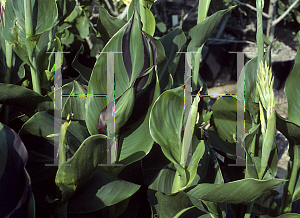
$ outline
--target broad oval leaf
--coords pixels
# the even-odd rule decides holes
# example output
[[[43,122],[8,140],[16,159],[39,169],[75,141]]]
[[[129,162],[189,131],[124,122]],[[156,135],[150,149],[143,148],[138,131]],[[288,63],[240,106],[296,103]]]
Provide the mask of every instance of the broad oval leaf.
[[[91,179],[76,191],[70,199],[68,203],[68,211],[73,212],[89,212],[101,209],[108,206],[114,205],[128,198],[134,194],[141,187],[139,185],[122,180],[116,178],[99,170],[97,170]]]
[[[183,124],[184,106],[184,91],[183,86],[177,88],[166,91],[157,99],[151,111],[150,116],[150,133],[155,142],[156,142],[161,146],[162,150],[165,155],[172,163],[176,164],[180,164],[181,146],[181,132]]]
[[[198,199],[209,201],[217,203],[222,203],[231,204],[229,203],[238,204],[247,204],[253,201],[264,194],[277,186],[281,183],[285,181],[280,179],[260,180],[254,179],[248,178],[250,179],[246,179],[238,180],[233,182],[222,184],[200,184],[191,190],[186,193]]]
[[[29,116],[31,116],[37,112],[40,111],[45,111],[49,113],[49,114],[53,114],[54,112],[53,103],[52,99],[48,96],[43,96],[27,88],[16,85],[0,83],[0,103],[13,106],[17,108],[22,112]]]
[[[237,109],[236,107],[237,99],[229,96],[227,97],[223,97],[217,100],[212,107],[211,110],[213,113],[211,117],[211,125],[212,125],[219,136],[223,141],[231,143],[235,143],[236,141],[236,136],[237,114]],[[251,127],[251,120],[246,110],[245,117],[245,123],[246,133]]]

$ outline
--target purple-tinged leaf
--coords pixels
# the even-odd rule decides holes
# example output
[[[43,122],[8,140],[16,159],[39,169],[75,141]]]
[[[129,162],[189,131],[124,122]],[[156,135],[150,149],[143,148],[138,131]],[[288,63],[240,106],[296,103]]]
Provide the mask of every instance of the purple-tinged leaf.
[[[132,27],[133,19],[134,15],[130,20],[128,25],[127,26],[124,32],[122,40],[122,49],[123,53],[122,53],[124,64],[130,81],[132,74],[132,66],[130,50],[130,44],[129,46],[130,40],[130,35]]]
[[[110,102],[108,107],[107,107],[101,111],[99,116],[98,123],[98,128],[99,134],[103,134],[106,135],[106,120],[109,119],[115,119],[115,132],[117,133],[119,130],[126,122],[130,116],[131,115],[135,99],[135,91],[133,87],[131,87],[121,96],[118,97],[115,101],[115,111],[111,111],[108,117],[108,113],[107,108],[113,108],[114,101]]]
[[[0,217],[27,217],[29,209],[29,201],[32,195],[31,188],[31,181],[29,176],[25,168],[27,162],[28,156],[27,151],[25,147],[18,134],[8,127],[0,123],[0,148],[1,152],[0,155],[1,159],[0,176],[0,209]]]
[[[155,44],[149,41],[150,37],[148,35],[148,39],[142,31],[142,25],[138,13],[134,13],[131,19],[117,32],[113,36],[107,43],[99,57],[93,69],[88,88],[88,95],[100,94],[104,95],[107,94],[107,87],[113,84],[107,84],[107,61],[108,56],[107,52],[116,52],[114,58],[115,98],[123,95],[134,83],[137,77],[145,75],[150,68],[153,67],[156,62],[155,58],[157,57]],[[86,101],[86,124],[91,135],[95,134],[99,134],[98,123],[99,125],[99,116],[101,112],[111,102],[106,102],[106,98],[88,98]],[[143,84],[151,83],[152,77],[143,79],[137,89],[139,91],[146,87]],[[104,134],[104,129],[100,131]],[[122,52],[122,55],[117,53]]]

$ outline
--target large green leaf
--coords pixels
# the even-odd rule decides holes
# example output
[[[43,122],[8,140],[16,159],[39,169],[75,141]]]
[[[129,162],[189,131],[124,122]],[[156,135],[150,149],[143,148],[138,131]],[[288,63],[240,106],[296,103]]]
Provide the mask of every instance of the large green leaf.
[[[300,126],[300,98],[300,88],[298,83],[300,75],[300,49],[298,49],[298,50],[295,57],[295,62],[294,67],[287,80],[285,86],[285,91],[288,102],[288,119],[299,126]]]
[[[213,113],[211,117],[211,125],[212,125],[219,136],[223,141],[231,143],[235,143],[237,136],[236,138],[237,113],[236,102],[237,104],[237,99],[229,96],[227,97],[223,97],[217,100],[212,107],[211,110]],[[251,120],[246,110],[245,117],[245,131],[247,132],[251,127]]]
[[[53,102],[51,98],[48,96],[43,96],[29,89],[20,86],[9,84],[0,83],[0,103],[3,104],[10,105],[15,107],[22,112],[29,116],[31,116],[35,113],[39,111],[45,111],[51,114],[55,113],[54,112]]]
[[[227,157],[232,159],[236,159],[236,152],[235,147],[236,149],[236,143],[232,143],[222,140],[214,129],[214,127],[210,127],[208,131],[209,137],[208,142],[209,140],[210,145],[214,147],[213,148],[225,153]]]
[[[253,201],[258,198],[264,194],[268,191],[274,188],[284,181],[280,179],[262,180],[252,179],[244,179],[228,183],[222,184],[200,184],[186,193],[198,199],[219,203],[223,203],[230,204],[228,203],[241,204],[239,203],[247,204]]]
[[[181,146],[181,132],[183,124],[184,106],[184,91],[183,86],[174,89],[165,91],[156,101],[151,111],[150,118],[150,133],[155,142],[156,142],[161,146],[162,150],[165,155],[172,163],[176,164],[180,164]]]
[[[181,28],[182,27],[178,27],[166,35],[159,39],[159,40],[162,44],[164,48],[167,59],[168,60],[162,69],[158,71],[159,79],[161,86],[162,91],[168,83],[169,79],[169,74],[171,74],[173,78],[178,65],[178,64],[181,53],[175,53],[182,51],[182,47],[186,42],[186,38]]]
[[[143,34],[141,30],[141,24],[140,19],[137,13],[135,13],[131,20],[114,35],[104,48],[102,52],[122,52],[122,54],[114,54],[115,63],[114,67],[115,73],[115,99],[120,96],[133,84],[137,77],[145,74],[149,68],[156,64],[156,48],[152,41]],[[107,61],[107,53],[101,53],[93,69],[88,88],[88,94],[91,95],[98,94],[106,94],[106,81],[107,67],[106,69]],[[86,102],[86,121],[90,134],[98,134],[97,125],[100,112],[107,106],[105,97],[98,97],[96,98],[88,98]]]
[[[14,131],[8,127],[0,123],[0,181],[0,208],[1,206],[0,215],[2,217],[34,217],[34,214],[28,213],[34,211],[34,205],[28,204],[30,200],[32,195],[31,186],[31,181],[29,176],[25,168],[28,158],[28,154],[26,149],[18,134]]]
[[[99,134],[91,136],[85,140],[76,152],[73,157],[69,159],[61,166],[58,169],[55,180],[56,185],[58,186],[62,193],[62,201],[68,200],[76,190],[90,179],[91,179],[97,169],[98,165],[103,163],[106,159],[106,153],[107,143],[106,136]]]
[[[24,0],[12,0],[12,1],[6,1],[5,20],[4,38],[12,44],[14,50],[23,61],[32,66],[29,60],[27,51],[28,49],[27,47],[30,43],[31,49],[36,46],[39,39],[40,34],[46,31],[51,29],[57,21],[58,12],[55,0],[44,1],[42,0],[31,0],[33,31],[33,35],[27,39],[29,39],[28,43],[25,43],[26,37],[25,19]]]
[[[98,169],[90,180],[77,190],[71,198],[68,203],[68,210],[71,212],[88,212],[98,210],[108,206],[114,205],[128,198],[134,194],[141,186],[133,183],[118,179],[99,170]]]

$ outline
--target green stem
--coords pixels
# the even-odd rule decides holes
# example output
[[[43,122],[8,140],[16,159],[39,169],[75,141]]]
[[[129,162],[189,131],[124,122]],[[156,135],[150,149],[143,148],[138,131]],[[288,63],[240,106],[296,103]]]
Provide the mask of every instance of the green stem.
[[[289,170],[292,168],[290,175],[290,178],[287,185],[287,189],[285,186],[284,195],[282,199],[282,206],[281,211],[284,213],[291,213],[292,205],[292,198],[295,187],[297,181],[298,167],[299,156],[297,155],[298,153],[297,149],[299,148],[295,145],[294,144],[294,148],[293,163],[290,162],[288,163],[293,165],[290,168],[289,166]]]
[[[253,201],[247,205],[246,213],[245,214],[244,218],[250,218],[251,216],[252,209],[254,204],[254,201]]]
[[[5,40],[6,52],[6,66],[7,64],[6,74],[5,83],[10,84],[11,78],[12,59],[13,52],[12,45],[8,43],[9,42]],[[4,124],[8,124],[9,118],[9,105],[4,105],[4,121],[3,119]]]
[[[9,44],[9,42],[5,40],[6,50],[6,64],[8,69],[11,69],[12,67],[12,61],[13,51],[12,46],[13,45]],[[7,73],[6,83],[10,83],[11,77],[10,72],[8,75]]]
[[[187,184],[186,178],[186,174],[185,170],[181,165],[177,165],[176,167],[175,165],[176,171],[173,184],[171,193],[175,193],[177,192],[183,187]]]
[[[32,66],[30,66],[31,74],[32,78],[33,90],[38,93],[41,94],[41,89],[40,76],[38,71],[36,58],[35,49],[33,45],[27,45],[26,44],[29,57],[29,61],[30,61]],[[26,35],[26,39],[29,37],[33,36],[33,28],[32,11],[31,0],[24,0],[25,21],[25,27]]]
[[[33,34],[33,30],[32,13],[31,0],[24,0],[24,4],[25,18],[25,24],[26,38],[32,36]]]
[[[70,126],[71,120],[71,119],[74,114],[70,113],[68,113],[66,121],[62,124],[61,129],[61,133],[60,131],[61,136],[61,140],[59,146],[59,166],[60,166],[67,161],[67,140],[66,135],[69,124]]]
[[[41,94],[42,94],[41,92],[41,88],[40,77],[37,66],[37,62],[36,58],[35,49],[34,49],[31,60],[31,62],[33,66],[34,67],[30,67],[32,79],[33,86],[33,90],[38,93]]]

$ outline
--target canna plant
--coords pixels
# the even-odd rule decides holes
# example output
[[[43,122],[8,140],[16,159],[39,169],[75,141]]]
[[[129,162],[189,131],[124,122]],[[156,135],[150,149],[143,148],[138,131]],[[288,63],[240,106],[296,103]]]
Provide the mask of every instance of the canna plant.
[[[263,217],[300,217],[292,212],[291,204],[300,198],[299,183],[299,88],[295,84],[300,71],[299,49],[296,56],[294,68],[286,84],[286,93],[289,104],[289,121],[276,114],[272,86],[270,47],[264,53],[261,15],[264,3],[257,1],[257,34],[258,56],[245,64],[245,149],[245,166],[230,166],[237,158],[236,144],[237,134],[236,130],[237,112],[237,99],[231,96],[221,97],[208,112],[207,86],[199,74],[200,58],[202,47],[224,16],[236,7],[219,11],[207,18],[207,11],[211,1],[199,0],[198,21],[186,36],[180,25],[161,38],[155,38],[155,20],[151,11],[152,1],[132,0],[129,6],[127,16],[122,20],[112,16],[100,5],[97,30],[105,44],[92,70],[81,64],[78,59],[82,49],[75,56],[72,65],[81,74],[77,79],[62,80],[62,123],[54,116],[55,86],[53,79],[55,59],[53,55],[43,55],[46,51],[62,52],[61,42],[68,30],[63,23],[78,14],[80,6],[73,3],[71,10],[64,6],[71,0],[21,2],[14,0],[6,3],[4,37],[25,64],[25,72],[31,71],[32,84],[39,79],[37,75],[44,75],[44,96],[36,90],[37,85],[23,87],[17,84],[0,83],[0,103],[16,107],[23,114],[7,124],[16,129],[28,153],[27,171],[30,176],[37,214],[44,217],[71,217],[79,213],[97,217],[226,217],[230,205],[235,217],[249,217],[253,214]],[[291,158],[285,180],[275,178],[277,170],[278,157],[275,137],[275,129],[281,131],[290,141],[289,154]],[[278,193],[272,189],[281,183],[285,186],[280,209],[274,199]],[[45,21],[39,16],[44,10],[55,15],[42,31],[39,24]],[[58,137],[54,133],[54,124],[62,126]],[[206,133],[203,127],[210,121],[210,127]],[[28,20],[34,25],[30,28],[25,24]],[[12,21],[18,21],[11,32]],[[6,134],[1,134],[0,140],[5,141]],[[5,149],[5,144],[0,144],[1,151]],[[5,207],[11,203],[3,200]],[[27,13],[32,10],[31,18]],[[300,42],[300,31],[297,36]],[[3,182],[5,177],[0,174]]]

